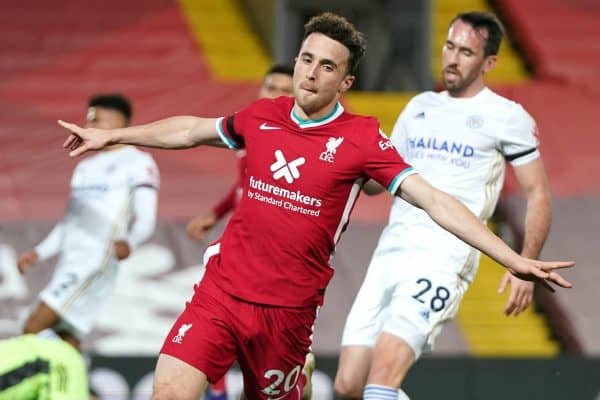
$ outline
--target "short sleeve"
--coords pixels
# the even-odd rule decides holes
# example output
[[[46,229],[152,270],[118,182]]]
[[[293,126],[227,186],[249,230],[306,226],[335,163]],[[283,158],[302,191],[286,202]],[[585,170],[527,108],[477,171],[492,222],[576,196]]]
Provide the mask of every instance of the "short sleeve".
[[[376,128],[368,134],[364,144],[365,159],[364,168],[364,173],[370,178],[385,186],[390,193],[395,194],[403,180],[408,176],[417,172],[408,163],[406,163],[396,149],[391,140],[384,135],[376,124]]]
[[[160,174],[156,163],[150,155],[146,153],[142,153],[142,156],[139,161],[135,163],[135,167],[131,173],[131,183],[134,188],[143,187],[158,189],[160,185]]]
[[[506,122],[506,128],[504,134],[501,139],[501,150],[505,158],[514,166],[522,165],[541,157],[538,148],[537,127],[535,121],[520,105],[516,105],[514,111]]]
[[[216,119],[216,128],[223,142],[230,148],[235,150],[239,150],[245,148],[244,133],[247,127],[257,103],[256,101],[245,108],[232,115]]]

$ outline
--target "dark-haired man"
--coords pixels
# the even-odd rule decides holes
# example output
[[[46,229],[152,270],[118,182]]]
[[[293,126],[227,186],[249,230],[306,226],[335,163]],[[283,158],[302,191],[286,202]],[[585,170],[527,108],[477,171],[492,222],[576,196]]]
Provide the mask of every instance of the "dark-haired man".
[[[391,139],[403,158],[413,165],[431,184],[457,198],[483,221],[491,217],[502,187],[506,160],[511,164],[527,199],[523,257],[538,258],[549,230],[551,218],[551,197],[545,170],[537,146],[535,122],[520,105],[496,94],[485,86],[484,74],[494,67],[503,34],[503,26],[493,14],[485,12],[468,12],[457,16],[450,24],[447,38],[442,53],[442,81],[446,90],[440,93],[424,92],[413,98],[402,112],[394,128]],[[337,393],[344,398],[360,398],[369,391],[380,398],[387,394],[395,399],[409,399],[402,389],[396,393],[409,369],[422,353],[431,351],[435,338],[446,322],[453,318],[464,294],[475,276],[480,253],[442,229],[425,213],[396,198],[393,205],[388,224],[383,232],[345,326],[339,366],[335,384]],[[534,284],[507,273],[502,280],[500,291],[510,282],[511,293],[504,310],[506,315],[517,315],[528,306],[532,298]]]
[[[66,339],[77,347],[82,337],[90,332],[100,309],[113,289],[118,270],[119,261],[128,257],[131,251],[151,236],[155,227],[159,178],[158,169],[151,155],[132,146],[117,144],[106,148],[101,152],[80,162],[76,167],[72,177],[69,203],[65,215],[44,240],[33,249],[22,253],[17,263],[22,274],[36,262],[59,254],[59,259],[50,283],[39,295],[40,302],[25,323],[24,333],[36,333],[47,328],[54,328],[66,333]],[[128,126],[132,113],[129,101],[123,95],[96,95],[89,100],[86,126],[90,128],[111,129]]]
[[[219,379],[237,358],[243,373],[247,399],[300,399],[304,383],[301,371],[312,340],[312,328],[333,270],[329,263],[337,242],[347,225],[352,208],[365,179],[372,178],[393,193],[422,208],[444,227],[505,265],[511,272],[533,279],[547,279],[562,286],[571,286],[554,269],[574,265],[570,262],[546,263],[519,257],[458,201],[431,186],[403,161],[390,141],[380,133],[376,118],[348,114],[339,102],[340,95],[352,87],[355,69],[366,48],[364,37],[345,19],[329,12],[311,19],[305,26],[305,35],[294,67],[294,98],[261,99],[235,114],[222,118],[172,117],[141,126],[112,130],[83,129],[73,124],[59,121],[71,133],[64,145],[75,156],[116,143],[127,143],[166,148],[187,148],[200,145],[226,146],[247,149],[247,170],[243,196],[222,237],[206,250],[205,257],[206,271],[192,298],[166,338],[156,367],[153,399],[196,399],[208,382]]]
[[[240,150],[235,153],[238,158],[238,177],[234,184],[226,195],[214,206],[212,210],[205,214],[196,216],[190,220],[186,228],[187,234],[193,239],[200,242],[204,239],[208,231],[214,227],[225,215],[234,210],[241,197],[243,190],[243,184],[245,180],[246,166],[246,150]],[[259,91],[258,98],[276,98],[282,96],[293,96],[293,67],[282,64],[274,64],[266,73]],[[218,381],[209,386],[207,393],[207,400],[221,400],[227,398],[225,376]]]

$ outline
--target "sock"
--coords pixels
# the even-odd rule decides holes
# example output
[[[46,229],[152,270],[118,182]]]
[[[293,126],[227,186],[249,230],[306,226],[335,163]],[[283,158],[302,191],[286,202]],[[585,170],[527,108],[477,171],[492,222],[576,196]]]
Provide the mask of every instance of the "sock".
[[[364,400],[398,400],[398,389],[390,387],[382,386],[383,385],[367,384],[364,390],[363,397]]]
[[[206,395],[206,399],[209,400],[227,400],[227,393],[225,392],[219,392],[213,391],[210,387],[207,391]]]
[[[402,389],[398,389],[398,400],[410,400],[410,399],[407,395]]]
[[[225,376],[220,379],[220,380],[209,386],[206,395],[206,400],[227,400],[227,396],[225,380]]]

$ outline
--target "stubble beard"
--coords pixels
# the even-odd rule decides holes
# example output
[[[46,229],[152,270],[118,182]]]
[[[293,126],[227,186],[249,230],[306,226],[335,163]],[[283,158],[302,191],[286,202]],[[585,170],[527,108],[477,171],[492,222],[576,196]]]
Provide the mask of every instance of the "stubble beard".
[[[443,72],[442,74],[442,81],[445,89],[452,95],[458,95],[464,91],[475,81],[476,77],[476,70],[472,70],[470,74],[464,77],[456,71],[456,78],[453,82],[449,82],[445,77]]]

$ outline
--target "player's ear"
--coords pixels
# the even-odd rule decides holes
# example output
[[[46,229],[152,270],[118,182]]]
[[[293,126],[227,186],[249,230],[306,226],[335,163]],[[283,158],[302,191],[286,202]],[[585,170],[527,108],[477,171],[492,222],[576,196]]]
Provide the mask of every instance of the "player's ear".
[[[347,74],[343,79],[340,86],[339,93],[343,93],[349,90],[351,87],[355,79],[354,75]]]
[[[497,62],[497,56],[495,55],[490,55],[489,57],[488,55],[484,61],[483,68],[483,72],[486,73],[493,69],[495,66]]]

